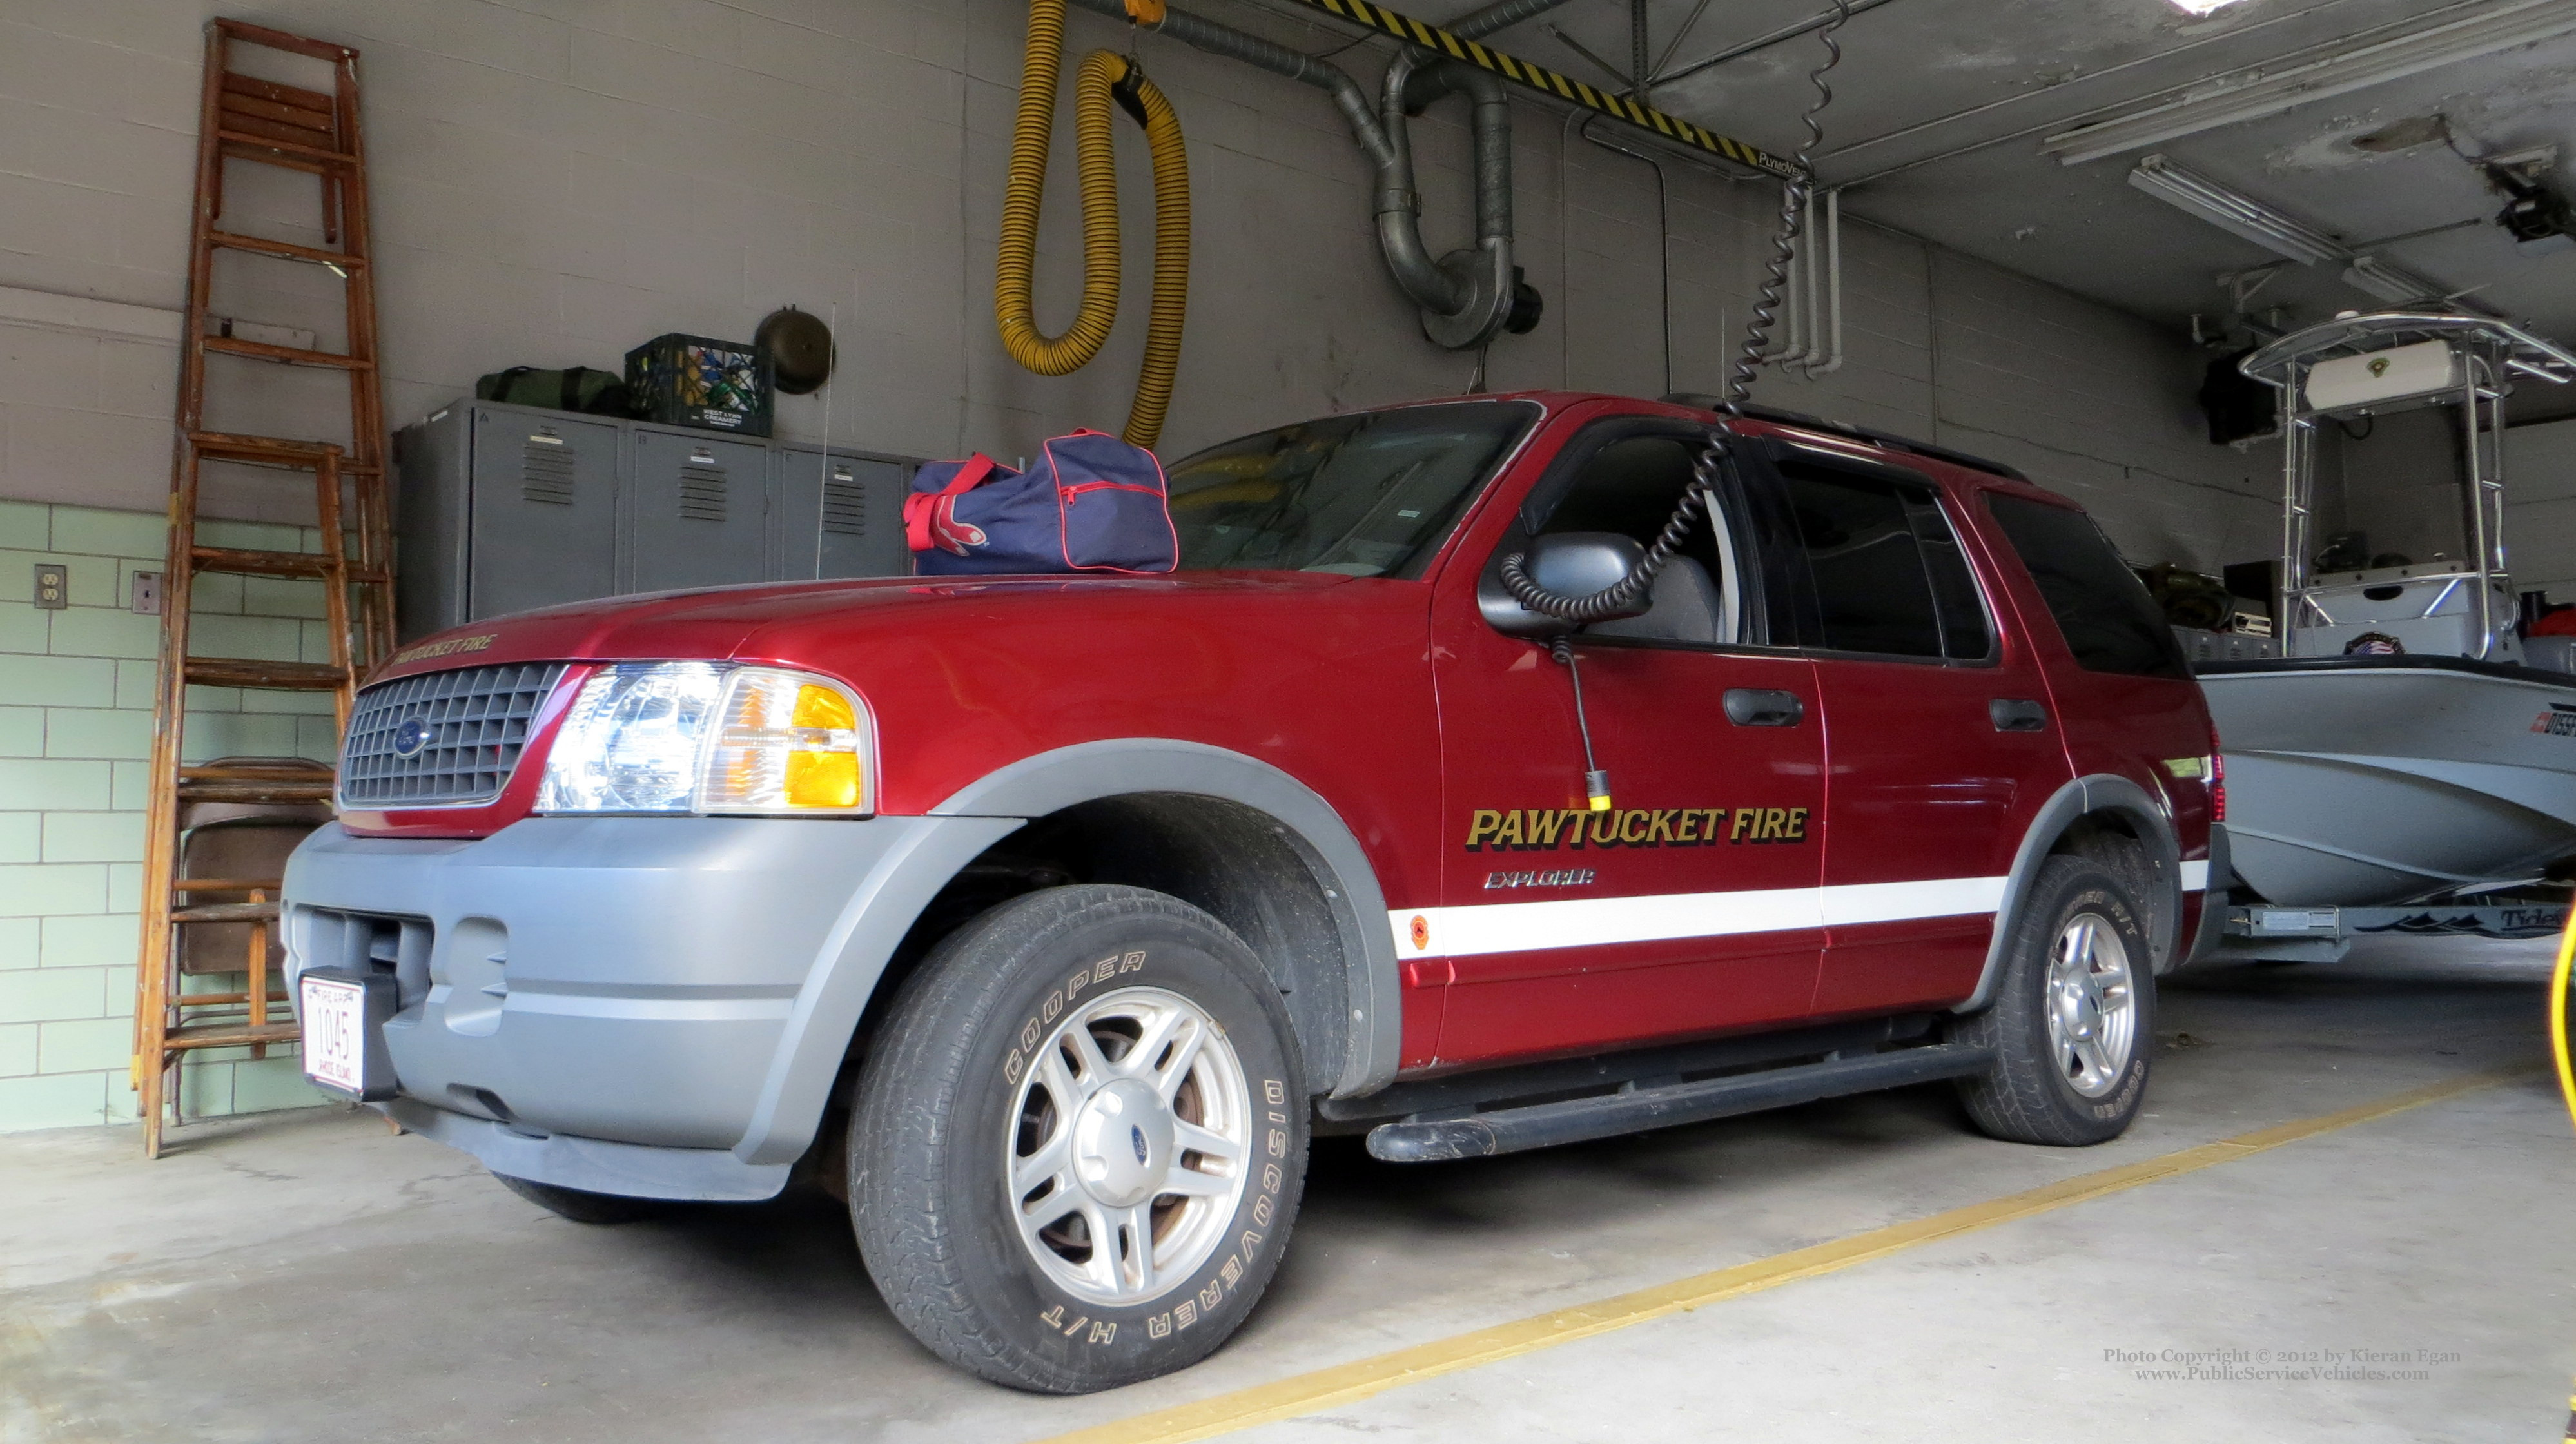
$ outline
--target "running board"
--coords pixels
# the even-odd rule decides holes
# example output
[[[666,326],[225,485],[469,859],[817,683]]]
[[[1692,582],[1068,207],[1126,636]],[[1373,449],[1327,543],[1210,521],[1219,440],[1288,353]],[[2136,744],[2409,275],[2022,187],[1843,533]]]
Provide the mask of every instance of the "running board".
[[[1419,1118],[1379,1125],[1367,1135],[1367,1152],[1381,1161],[1411,1163],[1493,1156],[1784,1107],[1832,1097],[1977,1074],[1992,1066],[1992,1048],[1956,1043],[1923,1046],[1704,1080],[1649,1087],[1627,1086],[1614,1093],[1445,1118]]]

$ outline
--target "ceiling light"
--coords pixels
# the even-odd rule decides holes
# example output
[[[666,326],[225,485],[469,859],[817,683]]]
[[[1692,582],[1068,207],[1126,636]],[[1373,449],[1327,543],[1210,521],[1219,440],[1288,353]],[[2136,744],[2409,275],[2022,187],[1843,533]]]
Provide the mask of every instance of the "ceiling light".
[[[2430,301],[2438,306],[2444,303],[2444,288],[2438,283],[2394,263],[2364,255],[2354,257],[2342,274],[2343,280],[2354,287],[2391,303]]]
[[[2511,0],[2503,5],[2481,6],[2476,14],[2353,48],[2302,60],[2285,59],[2232,72],[2120,116],[2077,126],[2045,136],[2041,148],[2071,165],[2282,112],[2304,104],[2518,46],[2576,32],[2576,8],[2561,0]]]
[[[2130,185],[2279,255],[2304,264],[2346,259],[2350,254],[2338,239],[2222,186],[2159,155],[2145,156],[2129,176]]]
[[[2205,16],[2228,5],[2239,3],[2239,0],[2170,0],[2176,7],[2196,17]]]

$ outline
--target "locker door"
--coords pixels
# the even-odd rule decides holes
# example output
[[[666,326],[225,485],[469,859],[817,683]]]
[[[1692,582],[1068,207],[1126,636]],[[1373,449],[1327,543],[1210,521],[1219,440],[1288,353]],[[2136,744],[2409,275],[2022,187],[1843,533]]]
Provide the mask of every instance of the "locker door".
[[[901,506],[909,469],[900,463],[841,455],[830,456],[828,479],[817,496],[817,480],[824,458],[816,451],[789,449],[778,453],[779,485],[775,493],[777,546],[773,575],[781,579],[894,576],[909,573],[909,559],[903,541]]]
[[[767,448],[736,440],[680,435],[638,428],[632,434],[632,465],[626,494],[631,542],[630,591],[655,591],[763,580],[767,526]]]
[[[613,422],[494,409],[478,411],[473,429],[467,617],[477,619],[616,593],[617,470],[619,427]]]

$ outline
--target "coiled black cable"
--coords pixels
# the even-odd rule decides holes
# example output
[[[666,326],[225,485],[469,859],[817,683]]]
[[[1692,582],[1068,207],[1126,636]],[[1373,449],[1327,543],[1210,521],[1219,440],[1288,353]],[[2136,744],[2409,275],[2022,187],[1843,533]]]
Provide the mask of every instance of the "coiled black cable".
[[[1731,418],[1740,418],[1767,346],[1800,237],[1805,208],[1814,186],[1811,161],[1825,134],[1819,118],[1834,97],[1826,78],[1843,56],[1836,33],[1850,17],[1851,0],[1834,0],[1835,17],[1818,32],[1827,55],[1808,77],[1817,96],[1801,117],[1805,137],[1793,158],[1794,174],[1782,182],[1780,218],[1770,260],[1720,407]],[[1526,554],[1516,552],[1503,560],[1499,577],[1507,591],[1526,609],[1578,624],[1631,614],[1684,543],[1730,461],[1724,435],[1713,435],[1694,461],[1693,480],[1668,522],[1628,575],[1607,588],[1575,597],[1541,587],[1525,570]]]

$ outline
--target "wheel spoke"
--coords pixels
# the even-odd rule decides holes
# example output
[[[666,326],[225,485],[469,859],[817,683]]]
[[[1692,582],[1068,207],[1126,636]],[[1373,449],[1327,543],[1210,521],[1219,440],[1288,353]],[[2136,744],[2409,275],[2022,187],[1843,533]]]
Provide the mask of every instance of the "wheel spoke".
[[[1086,1023],[1077,1023],[1064,1029],[1062,1037],[1075,1050],[1083,1070],[1082,1081],[1088,1090],[1095,1090],[1115,1072]],[[1061,1050],[1049,1050],[1059,1057]]]
[[[1152,1291],[1157,1285],[1150,1199],[1136,1206],[1110,1211],[1110,1226],[1115,1232],[1115,1253],[1120,1259],[1117,1271],[1121,1285],[1140,1293]]]
[[[1050,1245],[1037,1237],[1040,1233],[1076,1211],[1085,1209],[1087,1205],[1078,1189],[1067,1186],[1058,1188],[1034,1203],[1015,1207],[1020,1229],[1033,1248],[1049,1249]]]
[[[1059,1119],[1060,1129],[1069,1122],[1088,1090],[1072,1076],[1059,1049],[1050,1046],[1040,1055],[1034,1070],[1037,1080],[1052,1096]]]
[[[1146,1027],[1137,1043],[1125,1056],[1125,1071],[1134,1076],[1151,1079],[1161,1076],[1155,1062],[1180,1030],[1196,1021],[1185,1009],[1172,1008],[1165,1010]]]
[[[1175,1167],[1167,1173],[1162,1190],[1164,1194],[1192,1197],[1223,1197],[1231,1191],[1235,1183],[1234,1179],[1182,1167]]]
[[[1080,1208],[1091,1243],[1089,1259],[1082,1270],[1095,1287],[1114,1293],[1123,1289],[1122,1270],[1119,1263],[1120,1241],[1116,1224],[1100,1205],[1085,1199]]]
[[[2071,1041],[2071,1050],[2081,1068],[2084,1078],[2089,1082],[2099,1081],[2108,1071],[2105,1058],[2098,1038],[2078,1038]]]
[[[1174,1046],[1170,1063],[1162,1069],[1155,1081],[1157,1093],[1166,1106],[1170,1105],[1188,1076],[1208,1037],[1208,1030],[1202,1026],[1194,1028]]]
[[[1056,1194],[1065,1194],[1073,1188],[1073,1181],[1069,1174],[1071,1129],[1060,1115],[1053,1136],[1044,1143],[1036,1153],[1012,1161],[1011,1187],[1014,1199],[1025,1199],[1029,1193],[1051,1178],[1058,1183]]]
[[[1230,1163],[1239,1162],[1244,1154],[1243,1146],[1217,1132],[1184,1120],[1175,1120],[1174,1136],[1177,1147],[1186,1152],[1195,1152]]]

